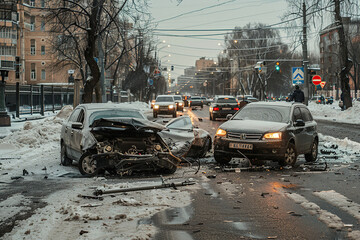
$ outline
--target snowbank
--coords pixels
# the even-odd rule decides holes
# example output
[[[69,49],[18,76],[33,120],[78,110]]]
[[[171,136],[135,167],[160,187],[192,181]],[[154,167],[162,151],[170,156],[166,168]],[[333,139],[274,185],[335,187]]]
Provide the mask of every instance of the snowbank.
[[[356,124],[360,124],[360,102],[357,101],[353,102],[353,107],[348,109],[349,110],[341,111],[341,109],[338,105],[338,101],[333,101],[335,102],[331,105],[317,104],[313,102],[309,103],[308,107],[312,114],[315,119],[323,120],[327,120],[346,123]]]

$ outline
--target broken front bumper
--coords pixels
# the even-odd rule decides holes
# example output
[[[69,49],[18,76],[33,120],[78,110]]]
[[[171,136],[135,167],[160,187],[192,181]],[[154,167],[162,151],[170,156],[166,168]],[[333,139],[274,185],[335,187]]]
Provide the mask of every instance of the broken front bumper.
[[[167,153],[160,152],[153,155],[149,154],[140,155],[126,154],[116,153],[110,152],[112,153],[103,153],[91,155],[96,164],[97,169],[116,168],[114,169],[120,170],[137,169],[142,170],[158,168],[163,169],[172,169],[178,165],[180,160],[171,154]]]

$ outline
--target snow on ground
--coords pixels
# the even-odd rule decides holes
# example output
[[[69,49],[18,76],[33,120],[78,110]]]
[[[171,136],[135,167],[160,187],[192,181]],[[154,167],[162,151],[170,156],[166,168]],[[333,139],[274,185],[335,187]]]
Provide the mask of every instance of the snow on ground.
[[[161,189],[137,192],[131,192],[124,194],[113,194],[110,196],[103,196],[105,200],[89,199],[83,198],[78,194],[85,195],[92,195],[91,187],[101,185],[108,189],[111,185],[105,179],[94,178],[78,180],[73,189],[63,191],[59,191],[53,194],[45,200],[48,204],[45,208],[39,209],[33,216],[26,220],[18,222],[12,232],[4,235],[3,239],[114,239],[150,239],[156,232],[156,228],[150,222],[146,220],[156,213],[170,207],[183,207],[189,205],[191,201],[189,192],[184,189],[175,190],[171,189]],[[112,188],[138,187],[140,185],[154,185],[154,182],[135,182],[114,185]]]
[[[317,104],[313,102],[309,103],[308,107],[312,114],[315,119],[324,120],[334,121],[338,122],[354,124],[360,124],[360,102],[358,101],[354,101],[353,103],[353,107],[348,109],[344,111],[341,111],[341,108],[337,105],[339,105],[339,101],[334,101],[334,103],[330,105],[330,104],[326,105],[322,104]]]

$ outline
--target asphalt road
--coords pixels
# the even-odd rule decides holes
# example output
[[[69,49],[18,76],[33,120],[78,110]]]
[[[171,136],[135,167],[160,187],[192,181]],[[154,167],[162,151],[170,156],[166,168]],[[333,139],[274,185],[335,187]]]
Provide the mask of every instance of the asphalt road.
[[[157,214],[151,220],[160,230],[154,239],[349,239],[349,231],[360,231],[359,221],[353,215],[314,195],[314,192],[333,190],[344,196],[350,201],[358,201],[360,197],[360,178],[358,163],[346,165],[338,164],[329,164],[327,171],[320,171],[306,172],[302,171],[302,164],[306,162],[300,155],[297,165],[292,169],[280,169],[276,163],[268,163],[271,168],[259,169],[255,171],[250,171],[245,168],[240,172],[226,172],[219,169],[211,157],[202,166],[202,172],[198,178],[201,189],[193,193],[193,202],[189,207],[173,209]],[[343,223],[352,224],[351,230],[345,227],[339,230],[332,228],[322,220],[320,215],[309,211],[287,196],[287,194],[299,194],[307,199],[311,203],[319,206],[319,212],[329,212],[340,218]],[[359,133],[359,126],[320,121],[318,123],[320,133],[338,138],[348,137],[352,140],[360,142]],[[203,109],[187,110],[177,115],[185,114],[190,116],[195,126],[207,130],[213,137],[217,128],[226,120],[214,121],[209,120],[208,106]],[[249,164],[243,161],[239,165],[234,167],[245,167]]]

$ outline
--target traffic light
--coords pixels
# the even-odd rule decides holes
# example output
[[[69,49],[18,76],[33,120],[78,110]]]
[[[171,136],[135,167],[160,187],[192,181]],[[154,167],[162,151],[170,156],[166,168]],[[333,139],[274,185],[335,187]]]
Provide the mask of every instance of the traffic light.
[[[174,71],[174,66],[171,66],[171,71]]]
[[[278,62],[276,62],[275,66],[275,70],[278,71],[280,71],[280,63]]]

